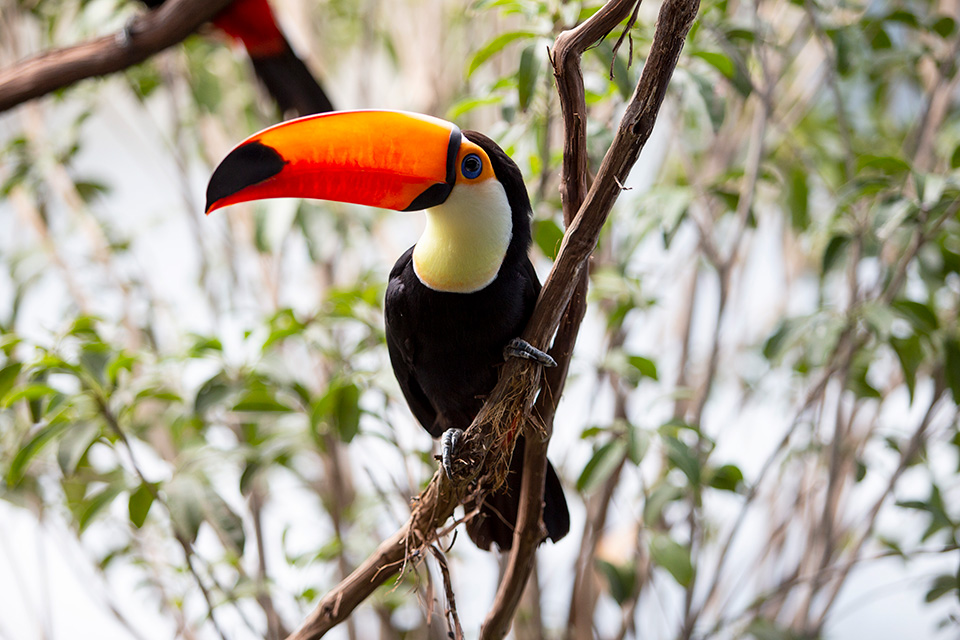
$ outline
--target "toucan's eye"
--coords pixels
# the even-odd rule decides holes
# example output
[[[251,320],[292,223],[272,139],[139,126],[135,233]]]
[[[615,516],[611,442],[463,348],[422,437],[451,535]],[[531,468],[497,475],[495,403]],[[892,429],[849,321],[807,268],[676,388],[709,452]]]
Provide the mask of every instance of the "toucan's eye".
[[[465,156],[461,165],[461,171],[463,176],[468,179],[473,179],[477,177],[481,174],[483,166],[481,158],[475,154],[470,154]]]

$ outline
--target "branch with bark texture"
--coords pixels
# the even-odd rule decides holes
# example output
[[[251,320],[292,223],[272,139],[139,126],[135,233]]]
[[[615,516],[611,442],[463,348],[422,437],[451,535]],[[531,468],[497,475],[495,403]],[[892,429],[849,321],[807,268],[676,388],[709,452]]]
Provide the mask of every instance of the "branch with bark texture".
[[[168,0],[160,8],[136,16],[120,32],[74,46],[44,52],[0,71],[0,113],[24,102],[37,98],[81,80],[117,72],[136,64],[165,49],[180,42],[227,6],[233,0]]]
[[[513,442],[507,435],[517,420],[522,418],[525,428],[532,428],[531,411],[541,382],[540,369],[529,361],[513,359],[504,366],[500,379],[483,408],[464,435],[460,455],[471,463],[460,467],[463,473],[452,483],[439,471],[416,501],[409,520],[350,575],[324,597],[299,630],[290,636],[294,640],[318,639],[352,612],[363,600],[410,561],[418,561],[474,482],[488,487],[504,474]],[[626,109],[615,138],[592,185],[567,230],[554,265],[542,289],[535,311],[522,337],[542,349],[554,335],[585,271],[602,227],[628,175],[650,135],[688,31],[698,12],[699,0],[666,0],[661,8],[651,50],[635,92]],[[522,592],[536,548],[543,536],[540,518],[546,440],[533,433],[528,441],[518,524],[504,585],[483,628],[482,637],[493,638],[505,635],[520,597],[510,594]],[[604,8],[631,11],[635,1],[611,0]],[[570,347],[576,334],[576,329],[564,338],[564,347]],[[565,174],[565,182],[574,175],[586,185],[585,173]],[[548,391],[540,396],[550,396],[549,402],[555,404],[558,395]],[[573,112],[577,118],[586,119],[582,108]],[[559,389],[563,377],[550,386]],[[615,20],[606,34],[621,21]]]

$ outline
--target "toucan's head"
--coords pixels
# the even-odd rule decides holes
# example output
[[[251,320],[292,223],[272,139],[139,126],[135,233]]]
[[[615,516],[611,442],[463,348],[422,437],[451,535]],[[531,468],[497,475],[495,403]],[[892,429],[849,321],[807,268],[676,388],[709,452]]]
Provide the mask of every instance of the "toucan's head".
[[[476,132],[461,132],[456,125],[433,117],[397,111],[356,111],[320,114],[285,122],[257,133],[238,145],[216,168],[207,188],[206,213],[235,203],[266,198],[289,197],[324,199],[404,211],[427,210],[428,225],[413,254],[418,277],[428,286],[441,291],[472,292],[492,282],[507,255],[525,254],[530,242],[530,204],[518,167],[492,140]]]

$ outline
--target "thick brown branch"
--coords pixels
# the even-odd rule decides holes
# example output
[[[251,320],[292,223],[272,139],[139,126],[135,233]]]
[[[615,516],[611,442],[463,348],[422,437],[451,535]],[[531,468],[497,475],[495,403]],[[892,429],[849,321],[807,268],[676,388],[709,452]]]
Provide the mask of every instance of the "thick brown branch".
[[[28,100],[34,99],[83,79],[114,73],[143,61],[160,51],[181,41],[229,4],[232,0],[168,0],[159,9],[136,16],[123,31],[74,46],[45,52],[0,71],[0,113]]]

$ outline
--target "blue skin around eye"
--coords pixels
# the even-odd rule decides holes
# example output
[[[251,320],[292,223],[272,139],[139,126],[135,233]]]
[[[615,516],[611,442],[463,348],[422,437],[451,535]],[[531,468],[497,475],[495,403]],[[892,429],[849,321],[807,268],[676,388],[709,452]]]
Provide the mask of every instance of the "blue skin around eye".
[[[470,154],[464,158],[461,165],[461,169],[463,176],[469,179],[477,178],[482,171],[482,162],[477,154]]]

